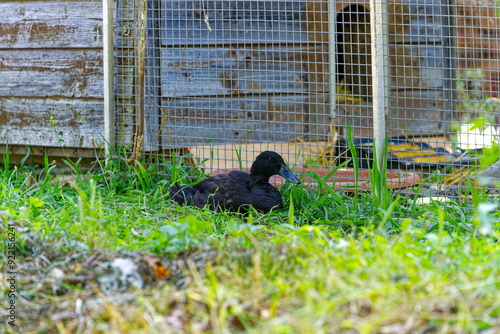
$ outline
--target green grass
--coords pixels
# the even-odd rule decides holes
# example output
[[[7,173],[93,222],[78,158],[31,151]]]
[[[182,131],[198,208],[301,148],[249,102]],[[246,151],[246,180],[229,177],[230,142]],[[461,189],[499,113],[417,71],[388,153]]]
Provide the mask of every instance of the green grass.
[[[495,333],[500,331],[500,274],[499,209],[483,202],[480,192],[474,194],[477,211],[469,216],[467,208],[458,204],[422,206],[403,198],[389,208],[369,194],[360,192],[356,199],[331,189],[309,189],[289,184],[281,188],[285,208],[265,215],[254,212],[247,217],[224,212],[215,214],[207,210],[180,207],[169,201],[168,188],[175,182],[190,184],[204,177],[202,171],[184,166],[178,156],[174,166],[165,162],[165,168],[113,161],[107,166],[100,165],[93,173],[83,173],[72,164],[78,176],[67,182],[54,174],[55,168],[48,163],[41,170],[26,166],[2,170],[0,177],[0,207],[17,226],[17,263],[24,278],[19,284],[19,319],[24,332],[30,329],[36,332],[112,332],[190,333],[195,332],[231,333],[238,332],[267,333],[478,333],[483,330]],[[107,264],[117,257],[133,257],[145,282],[142,288],[124,287],[107,296],[102,293],[99,277],[109,270]],[[158,280],[142,259],[144,253],[159,258],[173,274]],[[1,225],[3,250],[8,246],[6,219]],[[1,279],[1,300],[6,300],[7,282]],[[0,263],[4,274],[8,261],[3,251]],[[56,268],[63,272],[63,278],[56,282],[53,273]],[[2,320],[6,311],[2,304]]]

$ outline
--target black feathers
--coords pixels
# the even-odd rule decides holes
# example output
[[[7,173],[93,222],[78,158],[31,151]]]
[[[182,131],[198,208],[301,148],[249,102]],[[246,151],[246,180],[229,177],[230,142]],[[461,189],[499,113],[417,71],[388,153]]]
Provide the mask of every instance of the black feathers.
[[[287,167],[281,156],[275,152],[265,151],[258,156],[252,165],[250,174],[238,171],[234,171],[228,174],[221,174],[213,176],[194,185],[187,187],[183,187],[176,184],[170,190],[170,198],[181,205],[185,205],[194,206],[202,208],[208,204],[211,210],[218,212],[221,208],[236,212],[246,212],[250,205],[257,210],[266,213],[273,209],[278,209],[283,206],[281,196],[278,190],[272,186],[269,182],[270,177],[277,174],[282,176],[291,182],[296,183],[301,183],[291,172]]]

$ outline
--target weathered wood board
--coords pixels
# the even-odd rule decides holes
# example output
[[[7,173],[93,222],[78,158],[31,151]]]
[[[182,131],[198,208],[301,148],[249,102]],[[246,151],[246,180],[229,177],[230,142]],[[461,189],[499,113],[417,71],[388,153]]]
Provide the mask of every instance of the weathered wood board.
[[[93,147],[92,140],[98,145],[103,142],[102,137],[104,133],[103,124],[103,100],[94,100],[58,98],[43,99],[37,98],[0,98],[0,143],[5,143],[23,145],[66,147]],[[50,124],[50,116],[55,121],[55,125]]]
[[[391,92],[390,114],[388,119],[391,123],[387,125],[387,128],[405,130],[409,132],[421,132],[444,131],[446,126],[450,126],[443,121],[450,119],[446,114],[454,111],[445,108],[444,93],[442,90],[433,90],[412,91]]]
[[[103,98],[103,68],[102,51],[88,50],[71,51],[67,50],[0,50],[0,96],[33,97],[59,96],[70,97],[86,97]]]
[[[12,1],[0,2],[0,49],[25,48],[102,48],[102,0],[86,1]]]
[[[229,99],[207,98],[197,98],[174,100],[167,111],[168,100],[164,100],[163,112],[167,112],[164,128],[162,130],[162,144],[164,148],[175,147],[189,147],[193,145],[202,145],[210,141],[217,143],[229,143],[237,141],[286,141],[295,140],[297,136],[310,134],[310,122],[317,119],[309,115],[317,111],[310,110],[311,97],[306,95],[294,95],[290,96],[274,96],[236,97]],[[323,124],[324,127],[329,127],[329,124]],[[328,131],[320,130],[321,134]]]
[[[448,113],[452,113],[454,111],[445,109],[443,101],[443,91],[392,91],[390,98],[390,111],[386,118],[386,130],[389,135],[402,135],[404,130],[409,135],[434,134],[450,130],[446,128],[449,117]],[[343,129],[347,129],[347,122],[351,125],[354,137],[373,138],[373,105],[343,105],[339,108],[337,124]]]
[[[308,75],[311,71],[308,66],[315,63],[315,71],[321,66],[327,67],[325,61],[320,62],[325,55],[323,48],[311,46],[265,47],[261,48],[257,47],[219,48],[202,49],[198,48],[178,49],[162,49],[162,76],[162,97],[173,97],[220,95],[235,95],[255,93],[306,93],[311,90],[326,89],[327,83],[320,82],[310,87]]]
[[[396,45],[390,46],[390,59],[391,89],[397,90],[406,89],[439,89],[444,87],[445,76],[444,75],[444,49],[442,45],[438,44],[436,45]]]
[[[232,44],[259,43],[275,43],[308,42],[306,15],[307,0],[277,1],[261,1],[251,0],[247,1],[221,0],[190,1],[180,0],[163,0],[162,5],[161,34],[162,44],[172,46],[185,45]],[[208,16],[208,22],[212,30],[210,33],[205,20],[205,12]]]
[[[447,29],[443,23],[443,15],[447,6],[449,5],[447,0],[430,0],[422,1],[406,0],[402,2],[409,8],[410,18],[409,29],[405,35],[405,43],[435,43],[442,42],[445,35],[444,30]]]
[[[305,93],[322,88],[324,92],[329,90],[328,82],[316,80],[325,78],[317,76],[313,79],[308,77],[313,71],[309,67],[315,64],[315,70],[326,70],[327,66],[326,62],[319,62],[313,57],[326,55],[321,47],[300,47],[262,48],[247,48],[243,47],[232,49],[227,48],[207,49],[191,48],[185,49],[162,49],[162,96],[167,97],[208,96],[213,95],[234,95],[254,93]],[[443,63],[443,48],[439,45],[396,45],[390,47],[391,59],[391,88],[398,90],[402,89],[427,88],[435,89],[443,87],[444,76]],[[315,83],[313,90],[311,82]]]

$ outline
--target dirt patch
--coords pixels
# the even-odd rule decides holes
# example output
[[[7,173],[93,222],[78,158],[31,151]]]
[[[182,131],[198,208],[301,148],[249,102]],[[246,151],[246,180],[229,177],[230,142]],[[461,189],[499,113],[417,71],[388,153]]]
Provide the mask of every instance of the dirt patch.
[[[9,220],[5,223],[5,212],[0,215],[0,233],[4,234],[8,226],[15,226],[16,234],[15,287],[15,300],[18,310],[15,321],[16,327],[9,328],[22,332],[32,331],[55,332],[61,322],[77,331],[94,327],[93,319],[111,305],[128,305],[137,304],[141,294],[146,294],[167,284],[178,290],[188,285],[191,279],[187,272],[194,269],[204,276],[205,267],[212,262],[217,253],[215,249],[208,246],[200,249],[178,254],[173,258],[156,258],[134,251],[123,251],[113,252],[107,249],[91,249],[85,244],[65,238],[52,240],[24,226],[22,222]],[[7,281],[3,276],[0,284],[2,300],[9,300]],[[9,260],[6,253],[2,252],[0,259],[5,269]],[[6,318],[8,311],[4,307],[0,312],[2,318]],[[142,289],[139,294],[134,289]]]

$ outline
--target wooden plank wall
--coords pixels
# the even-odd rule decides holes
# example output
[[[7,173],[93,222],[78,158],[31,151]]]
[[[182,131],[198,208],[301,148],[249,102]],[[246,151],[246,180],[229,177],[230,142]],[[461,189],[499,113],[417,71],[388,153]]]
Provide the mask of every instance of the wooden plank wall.
[[[77,148],[91,148],[103,141],[99,133],[103,133],[103,70],[102,47],[102,0],[72,1],[59,1],[1,1],[0,9],[0,144],[35,146]],[[51,116],[55,122],[55,127],[50,122]]]

